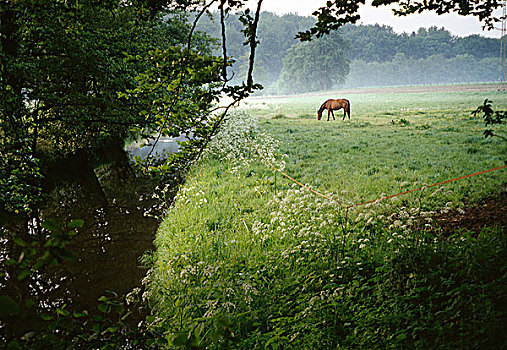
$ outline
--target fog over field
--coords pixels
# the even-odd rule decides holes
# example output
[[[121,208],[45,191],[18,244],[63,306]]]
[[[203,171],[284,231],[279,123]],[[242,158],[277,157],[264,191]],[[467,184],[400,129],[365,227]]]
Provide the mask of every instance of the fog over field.
[[[341,88],[410,85],[472,83],[495,82],[499,80],[499,63],[500,39],[491,38],[480,35],[457,36],[442,27],[419,28],[411,32],[398,33],[390,26],[376,24],[362,25],[347,25],[321,39],[303,43],[294,38],[297,32],[306,29],[314,23],[314,17],[291,14],[281,15],[263,11],[260,19],[258,36],[259,44],[255,63],[254,78],[265,87],[259,94],[272,95],[328,90],[332,88]],[[246,71],[248,54],[243,44],[243,37],[237,15],[230,15],[227,19],[229,27],[227,34],[228,54],[237,60],[229,72],[234,82],[240,82]],[[221,34],[216,29],[209,17],[200,22],[199,29],[216,38],[220,38]]]

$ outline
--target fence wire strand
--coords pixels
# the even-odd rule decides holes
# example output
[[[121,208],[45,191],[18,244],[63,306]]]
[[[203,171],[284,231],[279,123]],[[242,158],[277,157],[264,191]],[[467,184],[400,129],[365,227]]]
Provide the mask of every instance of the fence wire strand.
[[[313,193],[316,195],[336,203],[341,206],[347,210],[351,208],[365,205],[379,201],[389,199],[425,189],[428,188],[438,186],[476,176],[495,171],[503,169],[507,167],[507,165],[505,165],[485,170],[466,175],[443,181],[433,184],[424,186],[387,196],[383,196],[379,198],[372,200],[355,204],[349,205],[345,205],[313,189],[308,186],[303,184],[290,176],[275,166],[262,154],[258,148],[254,146],[257,152],[275,172],[275,177],[277,172],[293,182]]]

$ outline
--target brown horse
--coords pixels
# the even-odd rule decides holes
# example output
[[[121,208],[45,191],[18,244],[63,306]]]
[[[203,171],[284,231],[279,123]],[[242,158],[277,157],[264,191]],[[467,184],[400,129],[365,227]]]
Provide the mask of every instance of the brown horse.
[[[322,116],[323,109],[327,109],[328,113],[328,122],[330,119],[330,113],[333,117],[333,120],[335,120],[335,116],[334,115],[333,110],[338,110],[343,108],[344,112],[344,115],[342,120],[344,120],[347,115],[350,121],[350,102],[346,99],[328,99],[328,100],[324,102],[321,106],[318,111],[317,119],[320,120]]]

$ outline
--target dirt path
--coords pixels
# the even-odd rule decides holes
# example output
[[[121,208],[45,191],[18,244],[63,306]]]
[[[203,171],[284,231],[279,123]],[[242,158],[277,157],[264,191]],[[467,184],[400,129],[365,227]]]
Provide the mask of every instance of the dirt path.
[[[384,87],[366,88],[342,90],[337,90],[341,93],[353,94],[372,93],[378,94],[381,93],[414,93],[437,92],[447,92],[478,91],[496,91],[505,90],[507,87],[497,84],[458,84],[454,85],[433,85],[390,87]]]

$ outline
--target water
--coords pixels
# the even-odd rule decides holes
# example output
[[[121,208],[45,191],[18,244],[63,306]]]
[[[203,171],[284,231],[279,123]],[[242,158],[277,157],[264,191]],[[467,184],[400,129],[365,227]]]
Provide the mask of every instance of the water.
[[[33,297],[40,309],[65,306],[69,311],[97,311],[98,298],[110,291],[123,295],[142,285],[141,281],[148,270],[141,262],[142,256],[154,250],[153,240],[159,224],[159,219],[166,204],[152,196],[158,187],[168,184],[155,181],[145,176],[136,176],[128,164],[128,157],[124,157],[123,164],[106,164],[93,169],[94,179],[89,179],[81,172],[80,177],[65,175],[46,194],[46,200],[39,214],[42,219],[49,218],[63,225],[75,219],[84,219],[84,225],[77,230],[78,234],[72,238],[67,247],[74,255],[74,259],[59,264],[32,279],[24,298]],[[19,336],[37,327],[34,314],[26,314],[7,322],[7,328],[11,327]],[[15,223],[9,228],[13,230],[29,230],[33,223]],[[166,200],[174,197],[174,191],[179,180],[173,179],[174,185],[169,182],[169,193],[165,196]],[[98,182],[99,186],[93,185]]]

